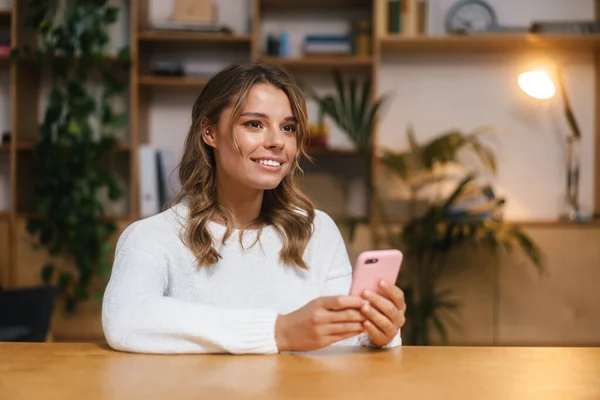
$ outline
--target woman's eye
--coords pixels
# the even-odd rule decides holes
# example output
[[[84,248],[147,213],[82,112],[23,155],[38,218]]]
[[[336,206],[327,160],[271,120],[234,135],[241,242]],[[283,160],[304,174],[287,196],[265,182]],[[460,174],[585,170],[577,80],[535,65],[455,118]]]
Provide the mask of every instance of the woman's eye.
[[[261,122],[259,121],[255,121],[255,120],[253,121],[249,121],[244,124],[246,126],[257,129],[261,127]]]
[[[296,132],[296,126],[294,125],[287,125],[283,127],[283,130],[287,132]]]

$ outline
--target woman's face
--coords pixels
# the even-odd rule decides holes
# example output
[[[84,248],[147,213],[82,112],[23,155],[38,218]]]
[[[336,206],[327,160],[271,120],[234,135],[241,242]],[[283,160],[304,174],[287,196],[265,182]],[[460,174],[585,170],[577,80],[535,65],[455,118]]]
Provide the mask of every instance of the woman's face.
[[[239,119],[234,122],[233,130],[239,146],[239,152],[228,130],[233,107],[228,107],[222,112],[216,128],[212,127],[209,134],[204,133],[206,142],[214,148],[217,172],[217,183],[225,185],[241,185],[248,188],[262,190],[275,189],[290,170],[297,152],[297,120],[293,115],[288,97],[283,91],[268,84],[255,84],[249,92],[246,103]]]

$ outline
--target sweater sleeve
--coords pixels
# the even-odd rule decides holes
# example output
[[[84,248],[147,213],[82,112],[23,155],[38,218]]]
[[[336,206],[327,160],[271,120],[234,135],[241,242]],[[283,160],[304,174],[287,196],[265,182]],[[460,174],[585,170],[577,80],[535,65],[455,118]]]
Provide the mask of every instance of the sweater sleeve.
[[[154,256],[134,247],[117,252],[110,280],[104,295],[102,315],[102,322],[106,340],[111,347],[117,350],[141,353],[203,353],[268,354],[278,352],[274,334],[277,312],[273,309],[225,309],[164,296],[168,280],[167,267],[166,262],[159,262]]]
[[[324,268],[328,268],[328,272],[322,292],[322,296],[348,295],[352,282],[352,274],[353,270],[344,240],[339,229],[333,220],[323,212],[321,215],[320,243],[319,244],[327,249],[323,258]],[[360,345],[371,347],[379,347],[372,344],[368,334],[364,334],[336,343],[335,345],[353,346]],[[386,345],[381,348],[390,348],[402,345],[401,330],[399,329],[395,337]]]

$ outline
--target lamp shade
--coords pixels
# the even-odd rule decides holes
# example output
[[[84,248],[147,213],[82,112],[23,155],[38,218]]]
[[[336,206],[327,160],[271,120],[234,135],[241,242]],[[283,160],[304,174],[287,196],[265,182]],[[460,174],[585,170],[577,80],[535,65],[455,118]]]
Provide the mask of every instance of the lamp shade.
[[[556,94],[556,85],[547,72],[543,70],[536,70],[534,71],[529,71],[521,73],[518,78],[518,82],[521,89],[527,94],[537,99],[550,99]]]

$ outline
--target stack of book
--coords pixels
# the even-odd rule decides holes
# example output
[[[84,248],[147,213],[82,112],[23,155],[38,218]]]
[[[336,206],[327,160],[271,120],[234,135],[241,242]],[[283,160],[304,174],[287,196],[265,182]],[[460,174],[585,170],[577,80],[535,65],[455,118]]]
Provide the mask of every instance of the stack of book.
[[[414,36],[425,33],[426,25],[427,2],[420,0],[388,0],[386,12],[387,16],[386,26],[388,34],[399,34],[405,36]]]
[[[306,56],[315,55],[350,55],[353,51],[352,39],[351,35],[320,34],[320,35],[309,34],[304,38],[303,51]]]

